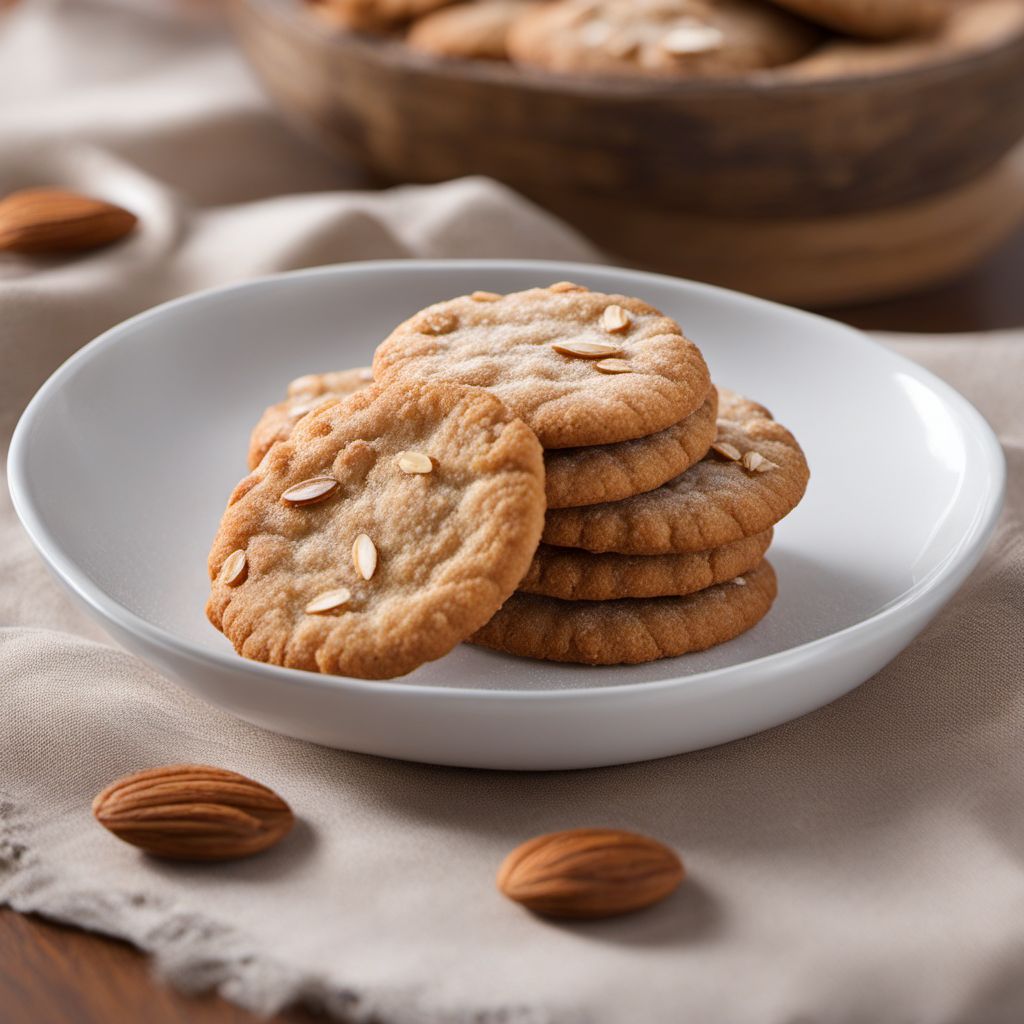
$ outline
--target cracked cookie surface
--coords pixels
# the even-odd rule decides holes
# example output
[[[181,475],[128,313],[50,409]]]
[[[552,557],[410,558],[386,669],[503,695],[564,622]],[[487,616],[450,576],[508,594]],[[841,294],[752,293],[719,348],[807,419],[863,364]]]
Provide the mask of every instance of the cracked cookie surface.
[[[697,464],[656,490],[619,501],[583,507],[548,510],[543,537],[544,543],[596,552],[647,555],[703,551],[763,532],[787,515],[802,498],[809,478],[808,464],[795,438],[760,405],[724,389],[719,389],[718,437],[709,454]],[[738,459],[723,456],[716,448],[734,452]]]
[[[274,445],[257,468],[235,488],[208,557],[212,586],[206,614],[244,657],[289,667],[366,678],[400,676],[444,654],[486,622],[512,592],[529,565],[542,528],[544,505],[542,449],[533,433],[494,396],[480,390],[433,382],[405,386],[369,387],[341,401],[329,400],[297,422],[289,438]]]
[[[373,364],[374,377],[382,382],[443,381],[484,387],[495,394],[536,433],[545,449],[616,443],[650,435],[671,427],[703,405],[711,385],[702,354],[673,321],[640,299],[599,293],[565,282],[506,295],[478,292],[427,307],[402,324],[378,347]]]
[[[565,600],[597,601],[686,595],[735,578],[751,570],[760,563],[772,539],[772,530],[707,551],[669,555],[635,556],[606,553],[599,554],[541,544],[518,591]]]
[[[498,613],[470,639],[474,643],[510,654],[544,660],[599,665],[640,663],[702,650],[727,641],[753,627],[769,611],[777,592],[775,573],[767,560],[760,565],[735,581],[725,582],[687,596],[603,601],[567,601],[521,593],[514,594]]]

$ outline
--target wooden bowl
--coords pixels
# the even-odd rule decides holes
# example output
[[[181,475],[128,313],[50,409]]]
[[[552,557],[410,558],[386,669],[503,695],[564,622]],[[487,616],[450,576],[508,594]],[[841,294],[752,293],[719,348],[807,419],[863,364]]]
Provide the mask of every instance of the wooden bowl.
[[[700,238],[680,239],[673,223],[692,228],[694,217],[752,224],[870,214],[949,195],[989,174],[1024,134],[1024,29],[982,51],[911,69],[822,81],[797,80],[778,69],[730,79],[693,80],[599,79],[548,74],[499,63],[441,60],[413,52],[397,40],[331,30],[300,0],[234,0],[236,34],[253,67],[285,113],[330,150],[369,169],[380,182],[436,182],[473,173],[493,176],[576,224],[597,241],[636,263],[677,270],[680,245],[700,245]],[[630,224],[646,224],[641,240]],[[629,235],[628,252],[615,239]]]

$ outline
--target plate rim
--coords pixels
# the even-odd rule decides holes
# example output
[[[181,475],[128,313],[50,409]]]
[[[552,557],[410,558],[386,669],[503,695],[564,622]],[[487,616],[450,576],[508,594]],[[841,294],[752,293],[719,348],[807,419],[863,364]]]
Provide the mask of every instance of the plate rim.
[[[594,701],[628,694],[648,696],[666,690],[714,682],[760,670],[768,673],[791,660],[817,656],[821,650],[843,645],[856,634],[870,634],[904,616],[965,564],[973,569],[994,532],[1005,497],[1006,457],[992,428],[974,405],[943,379],[853,327],[821,315],[702,282],[606,264],[534,259],[460,259],[391,259],[347,262],[275,273],[192,292],[148,308],[112,326],[72,354],[43,383],[20,415],[8,449],[7,480],[13,508],[34,547],[59,580],[102,619],[156,646],[186,656],[210,669],[248,673],[307,689],[369,694],[418,696],[447,701],[508,700],[515,701]],[[105,593],[63,549],[36,511],[27,474],[32,431],[50,399],[76,371],[133,329],[180,306],[217,300],[285,279],[342,276],[351,273],[397,270],[428,273],[457,270],[521,271],[558,268],[558,276],[610,273],[638,283],[653,282],[702,293],[733,303],[818,321],[846,334],[850,341],[883,356],[901,370],[932,390],[986,452],[986,490],[977,496],[977,513],[949,556],[884,607],[858,622],[780,651],[717,668],[663,679],[552,689],[441,687],[399,679],[371,680],[322,674],[244,659],[234,652],[210,650],[150,622]]]

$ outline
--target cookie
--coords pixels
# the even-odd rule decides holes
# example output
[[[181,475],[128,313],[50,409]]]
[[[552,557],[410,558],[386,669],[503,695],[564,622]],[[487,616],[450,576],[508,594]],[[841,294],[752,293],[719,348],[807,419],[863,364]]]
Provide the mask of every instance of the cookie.
[[[842,38],[832,40],[784,70],[787,77],[816,80],[884,73],[942,62],[989,47],[1024,28],[1024,7],[1019,0],[975,0],[971,4],[955,7],[935,31],[905,39],[870,41]]]
[[[544,660],[599,665],[641,663],[703,650],[734,638],[754,626],[768,612],[776,595],[776,577],[768,561],[762,561],[759,566],[741,577],[683,597],[667,597],[588,602],[567,601],[521,593],[514,594],[498,613],[470,639],[473,643],[507,653]]]
[[[434,383],[386,387],[373,385],[340,401],[330,399],[297,423],[289,438],[274,445],[254,472],[235,488],[208,557],[212,589],[206,611],[210,620],[244,657],[294,668],[366,678],[398,677],[444,654],[486,622],[512,592],[529,565],[542,529],[544,505],[542,449],[531,431],[487,391]]]
[[[507,60],[507,39],[510,28],[518,18],[531,8],[537,6],[536,0],[475,0],[431,13],[417,20],[410,28],[406,40],[411,49],[436,56],[474,59]]]
[[[444,6],[453,0],[311,0],[313,12],[329,22],[346,28],[368,31],[386,31]]]
[[[711,384],[700,350],[684,336],[676,323],[639,299],[598,293],[566,282],[502,296],[482,291],[429,306],[398,327],[375,351],[373,376],[383,382],[440,380],[488,388],[533,429],[546,449],[617,443],[657,433],[679,422],[703,405]]]
[[[618,500],[653,489],[673,478],[704,457],[716,436],[717,392],[713,386],[703,405],[681,422],[648,437],[606,445],[549,450],[545,452],[547,508],[559,508],[594,504]]]
[[[519,591],[565,600],[593,601],[687,595],[730,580],[755,568],[761,561],[772,539],[772,529],[707,551],[676,555],[634,556],[605,553],[599,554],[541,544],[528,571],[519,585]]]
[[[873,39],[896,38],[930,31],[938,25],[951,6],[950,0],[772,0],[778,6],[828,28],[852,35]]]
[[[526,14],[509,31],[508,51],[515,62],[556,72],[674,77],[730,75],[785,64],[811,50],[820,35],[804,22],[756,0],[558,0]]]
[[[764,407],[723,389],[719,389],[718,437],[707,457],[684,473],[655,490],[620,501],[585,507],[549,510],[542,539],[549,544],[601,552],[641,555],[696,552],[715,548],[765,531],[789,513],[803,496],[809,477],[808,465],[796,440]]]
[[[286,399],[267,408],[251,433],[247,463],[249,468],[254,470],[272,444],[289,436],[296,422],[328,398],[338,398],[355,392],[367,386],[372,380],[372,371],[367,367],[322,374],[306,375],[295,380],[289,385]]]

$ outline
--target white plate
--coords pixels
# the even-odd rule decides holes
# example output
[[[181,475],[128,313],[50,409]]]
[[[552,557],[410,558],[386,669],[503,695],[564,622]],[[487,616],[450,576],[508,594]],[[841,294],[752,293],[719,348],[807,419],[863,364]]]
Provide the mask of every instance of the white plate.
[[[337,747],[395,757],[474,767],[533,769],[588,767],[664,756],[738,738],[819,707],[867,679],[904,647],[956,590],[979,559],[1001,506],[1005,470],[1000,446],[979,414],[946,384],[844,325],[722,290],[639,272],[559,263],[463,261],[356,263],[273,277],[178,300],[126,321],[75,354],[41,389],[20,421],[10,452],[9,481],[16,509],[38,549],[58,577],[121,643],[202,697],[265,727]],[[207,550],[228,494],[242,474],[249,429],[265,405],[279,399],[286,382],[299,374],[367,363],[377,342],[400,320],[430,302],[478,289],[512,291],[563,279],[644,298],[674,317],[703,349],[716,380],[766,403],[803,443],[813,472],[806,499],[779,528],[770,556],[779,574],[780,598],[766,619],[748,634],[710,651],[639,666],[595,669],[522,660],[466,646],[401,680],[379,683],[323,676],[244,661],[205,620]]]

